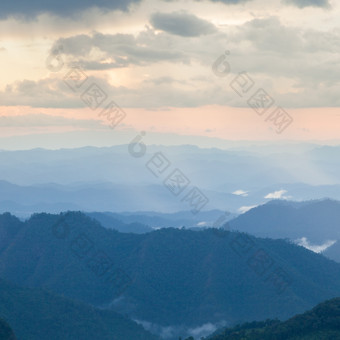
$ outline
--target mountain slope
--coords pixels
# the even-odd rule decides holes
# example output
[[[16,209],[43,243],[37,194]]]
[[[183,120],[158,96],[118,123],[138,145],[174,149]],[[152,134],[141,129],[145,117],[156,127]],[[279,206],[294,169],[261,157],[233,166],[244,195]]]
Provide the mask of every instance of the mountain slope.
[[[135,340],[157,340],[157,337],[147,332],[140,326],[126,318],[114,312],[110,311],[99,310],[81,303],[77,303],[67,299],[53,295],[53,294],[38,290],[20,288],[0,279],[0,315],[4,316],[11,324],[15,332],[19,339],[30,340],[50,339],[53,340],[76,340],[80,339],[85,340],[101,339],[114,340],[128,339]],[[0,335],[3,328],[0,323]],[[8,339],[0,337],[0,339]]]
[[[142,322],[146,322],[163,327],[179,327],[184,325],[187,329],[201,326],[206,323],[230,325],[239,322],[278,317],[284,319],[301,312],[324,300],[340,295],[340,265],[308,250],[281,240],[261,239],[234,232],[208,230],[197,232],[188,230],[164,229],[141,235],[121,233],[103,228],[99,223],[80,213],[67,213],[60,215],[38,214],[25,222],[16,221],[11,215],[0,215],[0,229],[10,230],[16,222],[20,225],[4,240],[0,240],[0,275],[7,279],[27,286],[44,288],[69,297],[116,310]]]
[[[331,239],[340,239],[340,229],[337,227],[340,221],[340,202],[326,199],[326,200],[303,202],[272,201],[266,204],[255,208],[237,217],[229,223],[232,229],[250,233],[256,236],[265,237],[298,239],[296,238],[306,237],[314,242],[322,242]]]
[[[221,210],[210,210],[208,211],[202,211],[197,215],[193,215],[191,211],[181,211],[174,213],[161,213],[152,211],[150,212],[131,212],[119,213],[103,212],[85,213],[89,216],[97,220],[105,227],[114,229],[123,232],[129,231],[139,233],[152,231],[154,229],[174,227],[175,228],[180,228],[184,226],[187,228],[202,227],[209,225],[213,225],[225,212]],[[229,213],[229,216],[225,215],[224,222],[225,222],[233,218],[234,214]]]
[[[12,330],[6,321],[2,319],[0,319],[0,340],[14,340],[16,339],[14,334]]]
[[[295,240],[303,238],[307,238],[310,243],[316,245],[321,245],[329,241],[335,241],[337,242],[323,253],[333,260],[340,262],[340,254],[338,250],[340,239],[340,231],[339,227],[340,221],[340,202],[327,199],[323,200],[306,202],[273,201],[255,208],[237,217],[228,223],[231,229],[246,232],[259,237],[284,238]]]
[[[96,220],[102,224],[105,228],[113,229],[121,232],[130,233],[137,233],[137,234],[149,232],[153,230],[152,228],[144,224],[135,222],[130,223],[126,223],[122,222],[121,215],[117,214],[107,213],[94,212],[92,213],[85,213],[90,217]]]
[[[336,298],[322,303],[318,305],[311,310],[299,315],[293,317],[285,322],[281,322],[277,320],[268,320],[264,322],[255,322],[241,325],[231,329],[227,329],[214,336],[208,338],[211,340],[320,340],[329,340],[340,339],[340,298]]]
[[[338,176],[340,165],[339,159],[335,155],[339,148],[316,149],[311,155],[308,150],[314,149],[314,145],[275,145],[275,151],[272,145],[260,145],[228,150],[204,149],[189,145],[173,146],[149,145],[142,164],[136,163],[136,159],[129,154],[127,145],[100,148],[88,147],[73,149],[49,150],[38,149],[22,151],[0,151],[0,212],[9,211],[27,217],[33,212],[49,212],[54,213],[66,210],[107,211],[139,211],[151,210],[172,212],[183,209],[183,202],[174,200],[172,195],[164,187],[162,182],[171,172],[167,172],[162,180],[154,176],[145,166],[155,153],[162,152],[171,163],[183,171],[193,184],[198,185],[210,199],[210,209],[227,209],[235,213],[242,207],[256,205],[264,201],[264,197],[276,190],[284,189],[295,199],[313,199],[321,197],[340,199]],[[240,196],[234,193],[242,189],[248,194]]]

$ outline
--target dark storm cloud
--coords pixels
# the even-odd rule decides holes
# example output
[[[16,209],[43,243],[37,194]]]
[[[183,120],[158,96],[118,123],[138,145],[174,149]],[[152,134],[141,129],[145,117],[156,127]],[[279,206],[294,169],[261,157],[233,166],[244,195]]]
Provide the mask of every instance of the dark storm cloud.
[[[151,16],[151,23],[154,28],[176,35],[187,37],[195,37],[203,35],[210,34],[216,32],[216,27],[208,21],[201,19],[191,14],[185,13],[156,13]]]
[[[329,0],[284,0],[284,2],[288,4],[292,4],[300,8],[309,7],[321,7],[325,8],[330,7],[330,5]]]
[[[15,0],[11,1],[0,1],[0,17],[3,18],[10,16],[21,16],[27,18],[32,18],[41,13],[49,13],[61,16],[72,16],[78,14],[76,13],[90,8],[95,7],[105,10],[127,10],[128,6],[133,3],[139,2],[141,0],[70,0]]]

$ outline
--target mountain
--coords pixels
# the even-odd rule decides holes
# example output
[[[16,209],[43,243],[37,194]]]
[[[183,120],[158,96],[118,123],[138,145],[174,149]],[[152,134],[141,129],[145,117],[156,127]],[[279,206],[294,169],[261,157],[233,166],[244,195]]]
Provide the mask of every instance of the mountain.
[[[227,210],[235,213],[242,212],[245,208],[267,202],[276,192],[284,190],[286,196],[296,200],[306,200],[327,197],[340,200],[340,185],[337,174],[340,170],[340,162],[337,155],[340,147],[328,147],[320,148],[314,145],[302,145],[276,145],[276,150],[272,145],[224,150],[214,148],[206,149],[188,145],[174,146],[148,145],[145,156],[138,160],[129,153],[127,145],[101,148],[91,147],[55,150],[36,149],[23,151],[0,151],[0,212],[10,211],[25,218],[34,212],[48,212],[53,213],[69,210],[98,211],[159,211],[167,213],[188,209],[180,199],[176,199],[163,184],[166,178],[177,168],[183,172],[191,186],[198,186],[210,200],[207,209]],[[155,175],[151,170],[153,157],[161,152],[169,166],[160,177]]]
[[[85,213],[89,216],[100,222],[104,227],[114,229],[123,232],[127,232],[142,233],[149,232],[155,229],[172,227],[175,228],[180,228],[184,227],[189,228],[202,228],[214,225],[222,215],[224,223],[236,216],[230,213],[214,209],[216,210],[202,211],[198,215],[194,215],[191,211],[182,211],[174,213],[161,213],[153,211],[116,213],[108,212],[103,212]]]
[[[262,322],[254,322],[245,324],[232,328],[217,332],[217,334],[208,338],[210,340],[321,340],[329,340],[340,339],[340,298],[336,298],[322,303],[318,305],[311,310],[296,316],[284,322],[276,320],[269,320]]]
[[[323,242],[330,239],[340,239],[340,229],[336,227],[340,221],[340,202],[328,199],[323,200],[306,202],[294,202],[275,200],[250,210],[229,222],[231,228],[237,230],[250,233],[256,236],[264,237],[297,239],[302,237],[306,237],[313,242]]]
[[[286,169],[288,163],[281,167],[282,159],[301,160],[301,154],[284,154],[272,155],[271,153],[261,154],[258,149],[254,152],[239,150],[223,150],[214,148],[204,149],[189,145],[174,146],[148,145],[144,161],[140,164],[136,163],[136,159],[129,154],[128,145],[99,148],[95,147],[86,147],[75,149],[64,149],[56,150],[36,149],[21,151],[0,151],[1,179],[22,185],[28,185],[40,183],[53,183],[69,185],[76,182],[108,182],[135,185],[142,183],[153,184],[157,183],[157,178],[146,169],[145,164],[155,153],[160,152],[172,163],[183,171],[194,181],[200,180],[200,184],[207,189],[215,190],[221,183],[220,178],[229,178],[225,183],[253,182],[252,179],[257,178],[263,186],[277,183],[279,178],[284,182],[290,183],[297,176]],[[322,161],[328,167],[334,163],[334,158],[330,158],[330,162]],[[305,169],[305,164],[297,161],[294,165],[298,169],[300,164]],[[264,172],[268,172],[268,176],[263,176]],[[207,173],[215,175],[206,177]],[[281,157],[280,162],[275,160]],[[25,173],[25,178],[21,175]]]
[[[186,209],[191,209],[189,203],[185,204],[180,200],[175,199],[166,187],[160,183],[149,185],[114,184],[109,182],[93,183],[75,183],[69,186],[52,184],[38,184],[23,186],[0,180],[0,213],[9,211],[21,217],[25,218],[29,217],[32,213],[41,212],[58,213],[62,211],[73,210],[80,210],[90,212],[96,211],[101,212],[124,211],[130,210],[135,211],[150,211],[150,209],[159,211],[174,212]],[[234,195],[207,190],[205,193],[209,198],[209,205],[214,208],[219,207],[225,208],[224,202],[231,197],[235,199],[235,210],[241,204],[236,202],[240,199]]]
[[[0,280],[0,315],[6,318],[10,323],[19,339],[32,340],[48,339],[55,340],[76,340],[80,339],[85,340],[101,339],[114,340],[128,339],[135,340],[157,340],[158,338],[146,331],[139,325],[125,317],[111,311],[96,309],[90,306],[48,293],[41,290],[20,288],[10,283]],[[11,334],[9,327],[0,322],[0,339],[6,340],[15,339],[13,336],[1,337],[4,334]]]
[[[123,216],[118,214],[94,212],[95,213],[85,213],[90,217],[100,222],[102,226],[109,229],[113,229],[121,232],[130,233],[135,233],[139,234],[142,233],[146,233],[152,231],[153,229],[147,225],[137,222],[125,223],[121,220]]]
[[[6,321],[2,319],[0,319],[0,340],[16,340],[16,338],[12,330]]]
[[[283,240],[261,239],[241,233],[210,229],[197,232],[184,229],[162,229],[144,234],[121,233],[103,227],[96,221],[81,213],[70,212],[58,215],[36,214],[23,223],[10,214],[0,215],[0,229],[3,236],[0,240],[0,276],[15,283],[31,287],[38,287],[103,308],[108,308],[127,315],[148,329],[158,334],[165,334],[170,339],[197,334],[204,336],[212,332],[215,328],[242,322],[276,317],[285,319],[303,311],[322,301],[340,295],[340,265],[308,250]]]
[[[338,248],[340,241],[340,230],[338,226],[340,222],[340,202],[328,199],[323,200],[304,202],[292,202],[279,200],[275,200],[263,205],[256,207],[230,221],[229,225],[231,229],[249,233],[259,237],[282,238],[288,238],[292,240],[298,240],[306,237],[311,244],[318,245],[322,245],[332,240],[337,242],[323,253],[336,261],[340,262],[340,256]]]
[[[337,262],[340,263],[340,242],[338,239],[337,242],[333,245],[326,249],[322,254],[331,259],[332,259]]]

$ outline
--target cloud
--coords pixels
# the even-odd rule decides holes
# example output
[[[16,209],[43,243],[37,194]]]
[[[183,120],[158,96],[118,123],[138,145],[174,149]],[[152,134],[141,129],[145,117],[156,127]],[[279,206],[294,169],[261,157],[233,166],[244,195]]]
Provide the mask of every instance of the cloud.
[[[174,13],[156,13],[151,16],[151,23],[155,29],[161,30],[168,33],[185,37],[196,37],[209,34],[216,32],[216,27],[211,23],[205,20],[199,18],[191,14],[186,13],[182,12],[178,12]]]
[[[193,336],[197,339],[200,339],[211,334],[218,329],[226,326],[226,321],[222,320],[216,323],[217,324],[208,323],[195,327],[191,328],[181,325],[182,326],[177,325],[163,326],[146,321],[138,320],[133,320],[144,327],[144,328],[152,333],[160,335],[164,339],[171,339],[178,338],[184,335],[184,338],[191,336]]]
[[[113,100],[118,103],[120,107],[133,107],[156,108],[177,106],[178,107],[188,107],[197,102],[197,96],[200,90],[188,88],[184,89],[173,87],[169,88],[168,83],[157,85],[150,82],[145,82],[142,86],[137,89],[120,86],[113,86],[104,78],[89,76],[86,82],[77,93],[74,93],[64,82],[62,77],[69,71],[65,69],[60,76],[60,79],[56,78],[48,78],[37,81],[25,80],[16,82],[7,86],[5,90],[0,93],[0,100],[2,105],[6,105],[59,108],[82,108],[87,107],[80,95],[93,83],[97,84],[107,95],[108,99]],[[202,105],[205,99],[203,91],[200,95]],[[176,97],[176,102],[173,101]]]
[[[29,1],[6,1],[1,1],[0,6],[0,17],[5,18],[11,16],[20,16],[28,19],[33,18],[42,13],[48,13],[64,17],[67,16],[74,16],[88,9],[96,7],[102,10],[121,10],[126,11],[131,4],[139,2],[141,0],[96,0],[95,3],[91,0],[75,0],[71,1],[65,0],[60,0],[56,1],[50,0],[33,0]]]
[[[329,0],[284,0],[284,2],[288,4],[292,4],[300,8],[311,7],[316,7],[329,8],[330,6]]]
[[[237,4],[247,2],[252,0],[210,0],[213,2],[220,2],[226,4]]]
[[[210,323],[202,324],[204,325],[194,328],[190,328],[188,331],[188,333],[192,336],[197,339],[201,339],[206,336],[210,335],[223,325],[226,323],[222,322],[217,325]]]
[[[248,192],[246,191],[241,190],[237,190],[235,191],[231,194],[236,195],[246,197],[248,196]]]
[[[209,0],[212,2],[222,3],[228,5],[235,5],[240,4],[251,1],[253,0]],[[198,0],[196,1],[200,1],[202,0]]]
[[[26,80],[18,81],[12,84],[6,86],[5,90],[0,93],[0,99],[3,105],[24,105],[38,107],[80,107],[76,104],[81,100],[70,93],[71,91],[67,90],[66,86],[60,79],[50,78],[46,78],[38,81]]]
[[[292,4],[300,8],[311,7],[330,7],[330,5],[329,0],[283,0],[282,3]],[[234,5],[241,4],[252,1],[254,0],[210,0],[211,2],[218,3],[222,3],[226,5]],[[196,1],[200,1],[202,0],[198,0]]]
[[[6,50],[6,48],[2,47],[0,47],[0,53],[3,52],[7,51]]]
[[[287,190],[278,190],[280,191],[276,191],[268,194],[263,198],[270,199],[287,199],[291,197],[289,196],[284,196],[285,193],[287,193]]]
[[[294,27],[288,27],[281,24],[280,20],[276,17],[266,17],[268,18],[254,19],[247,22],[243,25],[238,27],[239,35],[238,33],[239,38],[242,38],[242,41],[247,40],[250,42],[261,51],[272,51],[281,53],[294,52],[301,49],[302,41],[300,36]]]
[[[305,236],[300,239],[298,239],[294,242],[300,246],[302,246],[316,253],[321,253],[333,245],[338,241],[334,240],[329,240],[324,243],[325,244],[319,245],[312,245]]]
[[[329,32],[321,32],[310,29],[305,29],[284,25],[275,16],[261,19],[254,19],[240,25],[229,25],[224,32],[216,32],[213,39],[208,35],[204,35],[197,39],[190,39],[177,35],[169,35],[163,32],[158,34],[151,27],[140,32],[136,35],[128,34],[117,34],[113,35],[96,33],[91,36],[85,35],[80,35],[58,40],[53,48],[63,45],[65,54],[79,60],[84,68],[90,70],[100,70],[127,67],[131,65],[147,66],[166,61],[173,64],[177,63],[190,64],[197,63],[204,66],[204,72],[217,59],[226,38],[231,52],[228,61],[234,74],[245,70],[256,82],[257,87],[264,87],[277,102],[280,98],[280,104],[287,107],[324,106],[337,106],[340,102],[339,96],[335,96],[339,89],[340,68],[338,66],[338,55],[340,51],[340,30],[333,30]],[[215,78],[210,78],[205,82],[195,81],[200,86],[205,85],[220,91],[220,103],[216,101],[205,104],[228,104],[239,106],[245,105],[245,101],[234,97],[234,102],[230,102],[230,98],[225,96],[225,92],[231,89],[224,84],[224,88],[215,88]],[[189,73],[192,80],[202,75],[199,68],[195,64],[195,74]],[[210,100],[219,97],[218,92]],[[287,63],[282,63],[282,58],[286,59]],[[320,92],[317,97],[314,92]],[[187,74],[185,69],[182,74]],[[252,58],[248,57],[251,52]]]
[[[237,77],[238,72],[245,71],[254,82],[253,91],[262,87],[275,100],[275,104],[287,108],[340,106],[340,92],[338,56],[340,52],[340,29],[321,32],[312,29],[298,28],[284,24],[274,17],[254,19],[242,24],[231,24],[213,34],[213,38],[209,35],[203,35],[196,39],[160,32],[148,26],[135,34],[107,34],[96,32],[89,34],[82,34],[61,38],[55,41],[51,50],[62,49],[62,57],[65,62],[65,68],[57,75],[51,75],[61,79],[66,72],[67,65],[77,62],[91,75],[96,71],[96,78],[100,78],[106,89],[122,107],[144,107],[148,108],[173,107],[197,107],[205,105],[218,105],[234,107],[247,107],[247,98],[239,97],[230,86],[231,81]],[[65,88],[54,79],[43,79],[34,83],[30,79],[8,85],[7,90],[0,93],[1,102],[8,105],[24,105],[62,107],[81,107],[82,103],[65,92]],[[212,64],[221,56],[227,38],[230,55],[226,58],[232,71],[223,79],[215,76],[211,69]]]
[[[266,78],[271,81],[270,87],[282,88],[283,81],[287,83],[285,91],[277,96],[283,98],[285,106],[297,106],[296,102],[305,103],[314,102],[309,106],[333,106],[326,103],[331,100],[334,106],[338,101],[333,94],[339,87],[338,82],[340,72],[337,62],[337,56],[340,52],[340,30],[336,29],[323,32],[312,29],[307,29],[283,24],[276,16],[258,19],[254,19],[241,25],[229,28],[229,45],[232,52],[229,58],[232,69],[245,70],[253,77],[257,75],[260,80]],[[246,57],[247,53],[252,53],[252,58],[247,60]],[[320,92],[318,98],[314,98],[315,90]],[[237,52],[237,60],[232,56]],[[286,59],[287,63],[282,63],[282,58]]]
[[[300,8],[309,7],[309,6],[316,7],[330,7],[329,0],[283,0],[283,2],[288,4],[292,4]],[[252,0],[209,0],[212,2],[218,2],[226,4],[226,5],[239,4],[247,2]]]
[[[174,62],[187,60],[183,53],[176,49],[172,50],[168,48],[168,41],[164,40],[161,36],[157,36],[152,29],[147,29],[139,33],[136,37],[131,34],[117,34],[113,35],[109,34],[95,33],[92,35],[79,35],[71,37],[58,39],[52,47],[52,51],[62,47],[62,51],[65,56],[76,58],[78,63],[86,70],[102,70],[127,67],[130,65],[147,65],[156,63],[160,61],[170,61]]]
[[[197,224],[198,227],[203,227],[208,225],[208,222],[203,221],[198,223]]]
[[[87,128],[107,128],[100,120],[84,119],[76,119],[59,116],[44,114],[25,114],[27,115],[9,116],[0,116],[0,127],[37,127],[60,126],[58,127],[73,126]]]
[[[242,214],[252,209],[257,207],[259,205],[254,205],[250,206],[243,206],[238,209],[238,211]]]
[[[148,79],[144,82],[147,83],[151,83],[155,85],[161,85],[166,84],[170,85],[176,83],[180,84],[184,84],[186,82],[184,81],[180,81],[174,78],[167,76],[163,76],[165,77],[160,77],[152,79]]]

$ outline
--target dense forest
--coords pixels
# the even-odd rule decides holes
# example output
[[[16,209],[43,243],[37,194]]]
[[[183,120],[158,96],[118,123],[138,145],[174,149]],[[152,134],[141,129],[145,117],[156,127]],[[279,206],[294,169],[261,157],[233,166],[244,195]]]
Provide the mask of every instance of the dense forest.
[[[0,340],[16,340],[16,338],[11,328],[6,321],[0,318]]]
[[[145,321],[157,327],[156,334],[162,334],[162,328],[177,328],[186,337],[186,331],[208,323],[221,327],[223,321],[230,325],[246,322],[277,318],[284,320],[308,309],[325,300],[340,296],[340,265],[318,254],[284,240],[277,240],[258,238],[243,233],[209,229],[198,231],[169,228],[142,234],[123,233],[102,227],[99,222],[79,212],[69,212],[56,215],[50,214],[35,214],[24,223],[9,213],[0,215],[0,277],[21,286],[44,290],[103,309],[109,309],[132,319]],[[16,334],[16,326],[8,316],[8,310],[3,316],[10,322]]]
[[[22,288],[7,282],[0,280],[0,316],[2,316],[9,322],[19,340],[36,340],[40,339],[59,340],[72,340],[76,339],[87,340],[99,339],[102,340],[119,340],[123,339],[144,340],[157,340],[157,337],[144,330],[142,326],[138,325],[124,316],[112,311],[97,309],[91,306],[64,298],[39,289],[34,289]],[[0,323],[0,334],[4,336],[11,334],[9,328],[6,324]],[[0,340],[13,340],[13,336],[8,338],[0,336]]]
[[[285,322],[281,322],[277,320],[267,320],[263,322],[255,322],[247,323],[231,328],[226,329],[207,339],[212,340],[321,340],[331,340],[340,339],[340,297],[327,301],[318,305],[311,310],[299,315],[293,317]]]

